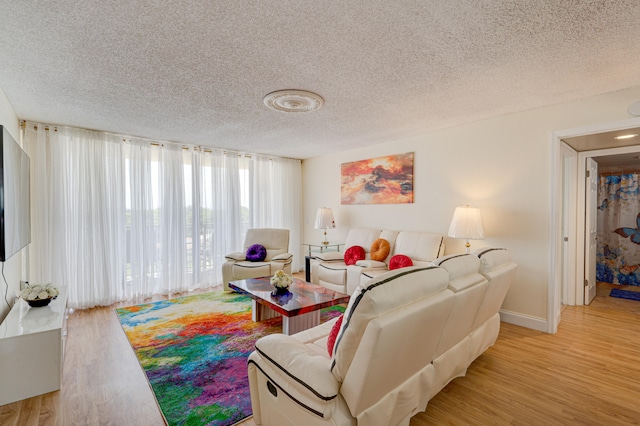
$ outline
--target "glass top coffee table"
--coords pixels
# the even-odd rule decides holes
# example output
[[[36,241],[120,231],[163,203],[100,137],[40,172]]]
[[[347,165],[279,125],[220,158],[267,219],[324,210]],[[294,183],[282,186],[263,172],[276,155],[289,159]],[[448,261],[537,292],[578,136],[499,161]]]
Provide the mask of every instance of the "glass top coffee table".
[[[289,335],[314,327],[320,323],[320,309],[349,302],[350,295],[340,293],[321,286],[312,284],[294,277],[288,293],[282,294],[274,294],[274,288],[270,283],[270,276],[229,282],[229,287],[237,292],[245,294],[252,298],[252,320],[260,321],[282,315],[283,321],[283,333]]]

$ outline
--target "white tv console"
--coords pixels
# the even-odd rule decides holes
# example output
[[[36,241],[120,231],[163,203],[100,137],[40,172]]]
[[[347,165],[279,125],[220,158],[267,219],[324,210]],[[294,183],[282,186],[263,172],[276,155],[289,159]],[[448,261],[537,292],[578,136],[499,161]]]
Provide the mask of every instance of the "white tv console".
[[[61,388],[67,313],[66,304],[67,299],[66,290],[62,288],[58,297],[45,307],[30,307],[23,299],[18,299],[0,326],[0,406],[17,401],[57,390]]]

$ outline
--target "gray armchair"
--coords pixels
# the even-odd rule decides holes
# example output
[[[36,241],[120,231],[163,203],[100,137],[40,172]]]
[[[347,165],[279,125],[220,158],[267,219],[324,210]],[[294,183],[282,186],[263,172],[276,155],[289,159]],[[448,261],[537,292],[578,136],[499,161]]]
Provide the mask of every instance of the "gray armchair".
[[[288,252],[289,238],[290,231],[286,229],[262,228],[254,228],[247,231],[243,247],[244,251],[226,255],[226,261],[222,266],[223,284],[225,290],[231,290],[228,285],[230,281],[269,276],[273,275],[277,270],[284,270],[287,274],[291,274],[293,255]],[[248,248],[256,244],[260,244],[266,248],[266,258],[262,261],[251,261],[247,259],[246,254]]]

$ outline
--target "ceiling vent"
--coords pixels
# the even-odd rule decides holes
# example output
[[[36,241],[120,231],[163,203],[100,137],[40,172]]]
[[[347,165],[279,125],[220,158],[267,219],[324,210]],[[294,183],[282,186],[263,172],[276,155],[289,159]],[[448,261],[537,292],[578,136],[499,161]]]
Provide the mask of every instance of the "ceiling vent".
[[[303,112],[310,112],[315,111],[321,108],[324,102],[322,97],[312,92],[301,90],[281,90],[268,93],[263,100],[266,106],[276,111],[292,113]]]

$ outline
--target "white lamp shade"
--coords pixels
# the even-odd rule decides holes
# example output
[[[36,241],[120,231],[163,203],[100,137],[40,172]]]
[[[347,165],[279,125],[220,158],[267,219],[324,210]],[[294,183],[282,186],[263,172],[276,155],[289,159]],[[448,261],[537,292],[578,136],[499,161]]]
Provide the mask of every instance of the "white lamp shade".
[[[453,238],[468,239],[474,239],[472,240],[482,239],[485,237],[483,224],[480,209],[467,206],[456,208],[450,226],[448,233],[448,236]]]
[[[322,207],[324,208],[318,208],[315,221],[315,229],[324,229],[335,228],[335,223],[333,214],[331,208]]]

